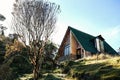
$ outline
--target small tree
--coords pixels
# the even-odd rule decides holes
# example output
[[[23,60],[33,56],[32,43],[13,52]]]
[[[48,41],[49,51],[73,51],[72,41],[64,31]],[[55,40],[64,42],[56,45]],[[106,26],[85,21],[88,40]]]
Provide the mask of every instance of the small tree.
[[[60,12],[60,6],[59,6],[54,3],[52,3],[46,0],[16,0],[15,4],[14,5],[14,10],[12,14],[13,14],[13,26],[12,28],[14,29],[15,33],[17,33],[22,42],[26,45],[27,40],[28,41],[29,49],[29,56],[32,63],[34,67],[33,71],[34,75],[34,80],[38,80],[39,75],[41,67],[42,61],[43,63],[44,48],[47,41],[50,36],[53,32],[55,27],[56,19],[57,14]]]

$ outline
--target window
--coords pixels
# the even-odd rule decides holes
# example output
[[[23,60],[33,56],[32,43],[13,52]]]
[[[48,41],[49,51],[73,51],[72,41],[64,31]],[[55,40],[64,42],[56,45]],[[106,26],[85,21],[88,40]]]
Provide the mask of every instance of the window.
[[[96,38],[96,41],[95,46],[99,52],[104,52],[104,46],[103,41],[98,38]]]
[[[104,45],[102,40],[100,40],[100,51],[103,52],[104,52]]]
[[[96,38],[96,45],[95,45],[98,51],[100,52],[100,45],[99,40],[100,39]]]
[[[70,45],[66,45],[64,49],[64,54],[65,56],[70,54]]]

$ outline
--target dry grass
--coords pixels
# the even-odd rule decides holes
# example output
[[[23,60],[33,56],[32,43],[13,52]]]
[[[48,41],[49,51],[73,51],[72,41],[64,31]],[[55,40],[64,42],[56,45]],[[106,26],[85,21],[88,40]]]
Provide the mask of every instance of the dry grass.
[[[119,74],[120,70],[120,57],[118,56],[113,56],[103,53],[99,55],[94,55],[86,58],[75,61],[69,61],[69,64],[67,61],[67,65],[64,66],[64,69],[68,69],[69,66],[69,68],[68,75],[72,77],[74,76],[75,77],[74,79],[78,80],[82,78],[88,78],[84,80],[120,80],[120,76],[119,78],[120,72]],[[84,77],[79,77],[83,75],[84,75]]]
[[[113,58],[115,56],[112,56],[106,53],[100,53],[102,54],[98,54],[90,56],[85,58],[85,60],[100,60]]]

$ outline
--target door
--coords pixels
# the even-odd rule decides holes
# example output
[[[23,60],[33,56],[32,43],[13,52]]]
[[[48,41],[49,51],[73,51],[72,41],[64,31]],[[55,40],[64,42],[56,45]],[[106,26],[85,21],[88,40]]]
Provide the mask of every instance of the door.
[[[81,48],[80,48],[76,50],[76,55],[77,59],[81,58]]]

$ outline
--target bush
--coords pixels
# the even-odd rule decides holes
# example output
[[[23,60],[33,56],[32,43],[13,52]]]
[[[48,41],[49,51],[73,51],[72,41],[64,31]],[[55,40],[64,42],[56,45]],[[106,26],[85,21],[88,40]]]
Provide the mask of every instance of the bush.
[[[0,80],[13,80],[14,78],[13,72],[11,67],[10,69],[10,67],[6,64],[4,64],[0,66]]]
[[[2,64],[4,60],[4,55],[0,53],[0,64]]]
[[[11,62],[10,66],[13,70],[15,74],[16,73],[18,75],[22,75],[23,74],[32,72],[32,65],[24,58],[20,56],[18,56],[14,58],[12,64]]]
[[[70,72],[70,66],[66,66],[63,70],[62,72],[66,74]]]
[[[71,66],[75,64],[75,62],[74,61],[70,61],[68,62],[64,62],[64,64],[62,64],[62,73],[68,74],[69,72],[70,74]]]

